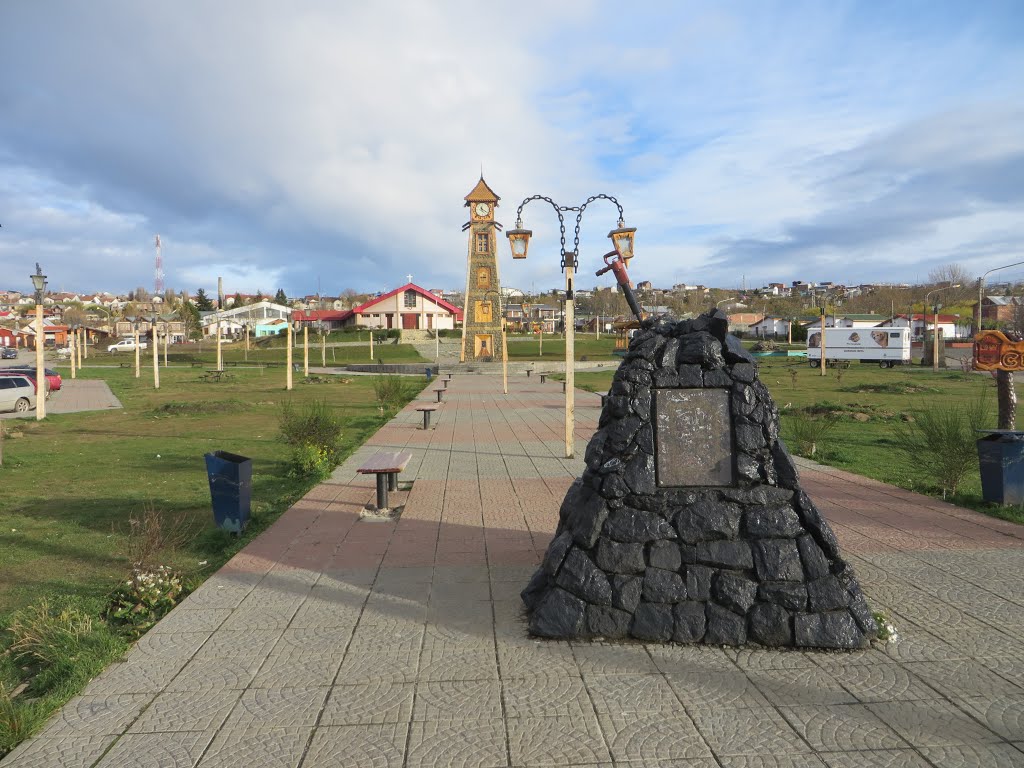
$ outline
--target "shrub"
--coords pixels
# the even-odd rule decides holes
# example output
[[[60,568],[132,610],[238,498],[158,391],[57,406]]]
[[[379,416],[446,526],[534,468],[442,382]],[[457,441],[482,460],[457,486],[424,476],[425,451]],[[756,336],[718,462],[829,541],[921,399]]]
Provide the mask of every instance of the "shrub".
[[[133,570],[150,570],[156,567],[158,556],[178,548],[193,537],[186,512],[169,517],[150,504],[146,504],[141,514],[131,513],[128,520],[128,529],[125,533],[126,543],[126,553]]]
[[[832,415],[814,417],[803,411],[793,411],[787,413],[783,423],[787,441],[799,455],[811,458],[819,451],[823,449],[825,440],[838,421],[836,417]]]
[[[390,418],[404,403],[408,398],[406,380],[398,376],[386,376],[380,375],[375,378],[373,385],[378,407],[383,418]]]
[[[163,565],[154,568],[134,568],[131,577],[112,593],[106,615],[107,620],[113,625],[120,627],[133,639],[142,635],[175,607],[185,593],[182,576]]]
[[[904,456],[911,471],[927,477],[940,489],[944,498],[946,493],[955,494],[961,482],[978,463],[976,442],[978,437],[977,430],[984,428],[988,421],[988,407],[983,397],[972,402],[951,404],[932,402],[916,412],[914,422],[894,426],[895,445]]]
[[[68,649],[76,646],[83,637],[91,633],[93,627],[91,616],[72,606],[52,607],[44,598],[38,605],[29,607],[15,614],[8,629],[13,640],[7,649],[15,661],[37,668],[55,664],[65,657]]]
[[[296,446],[293,451],[290,474],[299,477],[311,477],[320,480],[329,476],[335,465],[331,458],[329,453],[325,448],[307,443]]]
[[[318,400],[306,404],[300,409],[295,407],[291,401],[285,401],[281,408],[280,427],[282,437],[287,444],[298,447],[309,445],[325,451],[332,466],[336,465],[339,458],[342,425],[340,420],[325,400]]]

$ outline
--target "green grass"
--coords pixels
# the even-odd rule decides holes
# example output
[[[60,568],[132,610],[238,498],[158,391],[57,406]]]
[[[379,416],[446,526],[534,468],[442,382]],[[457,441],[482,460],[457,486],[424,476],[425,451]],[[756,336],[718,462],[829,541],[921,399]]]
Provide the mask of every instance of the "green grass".
[[[409,363],[426,362],[412,345],[387,343],[374,346],[372,361],[368,343],[364,345],[328,347],[326,351],[326,363],[331,367],[354,363]],[[247,352],[243,341],[222,345],[223,359],[228,366],[284,365],[287,358],[286,346],[259,346],[252,344]],[[215,342],[205,341],[201,343],[171,346],[168,355],[168,361],[172,366],[200,362],[210,368],[216,364],[216,351]],[[134,353],[90,351],[90,358],[85,362],[87,368],[94,366],[134,367]],[[309,347],[309,363],[311,367],[320,367],[323,359],[320,344],[311,337]],[[140,365],[144,370],[151,371],[152,367],[151,349],[142,350]],[[293,350],[293,364],[302,365],[304,357],[302,344]],[[163,361],[163,348],[159,358],[162,367]]]
[[[305,384],[296,376],[294,391],[286,392],[283,369],[234,369],[232,379],[218,383],[200,382],[201,369],[177,368],[161,369],[161,390],[152,389],[151,367],[137,380],[132,369],[86,367],[84,377],[105,379],[124,406],[123,410],[50,415],[43,421],[5,420],[0,511],[0,627],[9,627],[16,612],[45,600],[58,600],[93,616],[97,636],[67,655],[83,654],[81,664],[60,663],[41,674],[34,674],[1,653],[12,638],[0,632],[0,756],[27,734],[101,668],[123,652],[124,645],[100,618],[108,594],[129,572],[126,531],[128,518],[150,504],[169,518],[183,514],[195,535],[165,563],[185,572],[197,584],[266,527],[314,484],[311,480],[289,476],[291,450],[280,438],[279,422],[283,401],[299,403],[325,399],[342,423],[342,457],[347,456],[381,425],[371,376],[324,384]],[[253,516],[246,534],[238,538],[214,528],[203,454],[224,449],[253,459]],[[11,704],[4,694],[28,679],[32,686]],[[69,366],[59,365],[60,373],[69,378]]]
[[[934,372],[929,368],[913,366],[884,370],[872,365],[855,363],[839,374],[830,368],[824,377],[801,359],[761,358],[760,377],[769,389],[780,410],[783,435],[787,435],[788,414],[798,411],[809,415],[834,417],[837,421],[815,456],[815,460],[888,483],[930,495],[940,495],[938,483],[926,473],[928,468],[908,459],[899,449],[895,431],[898,425],[906,425],[925,405],[946,406],[963,405],[979,397],[984,398],[991,423],[995,422],[996,403],[994,379],[987,375],[949,371]],[[985,503],[981,497],[980,476],[976,468],[971,470],[952,502],[1004,519],[1024,524],[1024,510]],[[576,373],[577,387],[601,393],[607,393],[614,371]]]
[[[508,336],[509,361],[535,360],[541,362],[548,360],[554,361],[565,360],[565,340],[557,336],[545,337],[543,341],[543,355],[540,354],[541,345],[537,336],[528,337]],[[574,358],[578,361],[585,357],[591,361],[617,361],[621,359],[613,354],[615,346],[615,335],[603,334],[599,340],[593,336],[576,334],[574,344]]]

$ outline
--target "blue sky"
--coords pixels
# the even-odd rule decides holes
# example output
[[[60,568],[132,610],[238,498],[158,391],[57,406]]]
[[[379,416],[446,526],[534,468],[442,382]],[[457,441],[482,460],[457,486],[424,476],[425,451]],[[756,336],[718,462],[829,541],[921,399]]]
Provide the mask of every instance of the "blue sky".
[[[153,235],[161,234],[167,286],[180,290],[213,289],[221,275],[229,292],[329,293],[393,289],[410,273],[423,287],[457,288],[464,283],[466,211],[461,202],[481,172],[502,198],[497,219],[511,228],[519,200],[539,192],[571,206],[598,192],[615,195],[638,232],[633,279],[730,287],[796,280],[923,282],[934,268],[957,262],[973,275],[1024,258],[1024,9],[1020,2],[643,2],[373,2],[67,2],[7,0],[0,13],[0,287],[27,290],[35,261],[41,262],[53,289],[126,291],[153,285]],[[523,215],[536,237],[527,262],[513,262],[502,242],[502,284],[537,289],[559,285],[557,219],[535,203]],[[615,208],[595,202],[582,221],[580,287],[594,285]]]

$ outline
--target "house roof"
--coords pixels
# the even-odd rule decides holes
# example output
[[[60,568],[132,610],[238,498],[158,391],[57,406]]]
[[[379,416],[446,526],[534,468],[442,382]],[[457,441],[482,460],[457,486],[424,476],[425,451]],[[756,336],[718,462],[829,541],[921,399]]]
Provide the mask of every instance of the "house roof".
[[[479,180],[473,189],[463,198],[467,201],[467,205],[472,202],[476,202],[481,201],[497,203],[500,199],[487,184],[481,175]]]
[[[374,298],[350,311],[354,314],[365,314],[370,308],[399,293],[409,290],[413,290],[421,295],[452,313],[457,319],[461,319],[462,315],[462,310],[434,294],[412,283],[408,283],[404,285],[378,297]]]
[[[344,320],[353,315],[353,310],[311,310],[309,311],[297,310],[292,312],[292,319],[300,322],[327,321],[331,320],[338,321]]]
[[[889,319],[889,315],[871,314],[843,314],[838,316],[853,321],[872,321],[881,322],[882,320]]]

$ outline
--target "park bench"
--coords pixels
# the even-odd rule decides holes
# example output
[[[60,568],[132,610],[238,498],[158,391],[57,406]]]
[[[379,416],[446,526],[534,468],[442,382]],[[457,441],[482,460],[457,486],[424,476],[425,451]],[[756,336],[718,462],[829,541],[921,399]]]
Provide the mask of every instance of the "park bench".
[[[446,389],[445,387],[438,387],[433,390],[437,395],[437,402],[440,403],[442,402],[442,397]]]
[[[549,375],[548,374],[547,372],[543,372],[539,374],[540,378],[540,381],[543,385],[546,381],[546,377]]]
[[[356,472],[363,474],[375,474],[376,480],[377,509],[383,510],[388,508],[388,490],[397,490],[397,475],[404,470],[411,458],[411,454],[407,452],[379,452],[365,462]]]
[[[199,378],[204,381],[209,381],[218,382],[233,378],[232,375],[222,370],[212,369],[208,369]]]
[[[427,431],[430,427],[431,414],[438,409],[438,405],[424,405],[416,408],[417,411],[423,413],[423,429]]]

